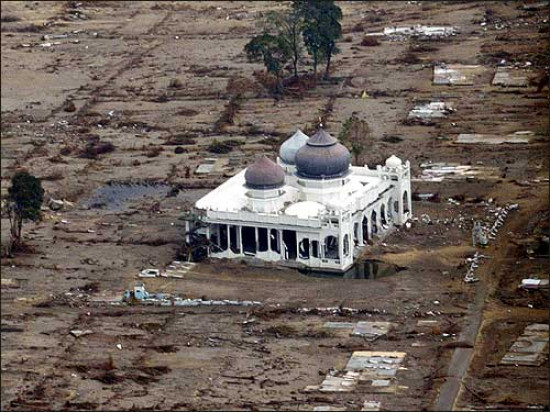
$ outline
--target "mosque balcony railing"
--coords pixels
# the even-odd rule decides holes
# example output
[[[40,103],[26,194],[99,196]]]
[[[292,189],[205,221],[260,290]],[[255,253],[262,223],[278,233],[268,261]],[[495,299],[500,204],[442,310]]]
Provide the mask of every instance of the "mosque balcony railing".
[[[206,214],[207,219],[211,221],[216,221],[225,222],[234,221],[250,223],[267,224],[276,226],[281,225],[310,227],[317,228],[332,226],[338,227],[340,222],[351,219],[350,213],[346,212],[340,214],[328,213],[322,214],[317,217],[303,218],[280,214],[269,214],[244,211],[232,212],[217,211],[209,210]]]

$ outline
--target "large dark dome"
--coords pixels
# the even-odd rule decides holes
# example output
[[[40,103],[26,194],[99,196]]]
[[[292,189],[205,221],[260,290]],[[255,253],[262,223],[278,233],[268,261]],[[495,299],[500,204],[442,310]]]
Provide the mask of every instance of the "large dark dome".
[[[341,144],[333,137],[322,129],[319,129],[296,154],[295,161],[298,176],[311,179],[325,179],[341,177],[348,174],[351,157],[347,148]]]
[[[245,175],[246,186],[251,189],[261,190],[278,188],[283,186],[285,182],[285,173],[281,166],[280,166],[268,158],[264,155],[256,160],[252,165],[247,168]]]

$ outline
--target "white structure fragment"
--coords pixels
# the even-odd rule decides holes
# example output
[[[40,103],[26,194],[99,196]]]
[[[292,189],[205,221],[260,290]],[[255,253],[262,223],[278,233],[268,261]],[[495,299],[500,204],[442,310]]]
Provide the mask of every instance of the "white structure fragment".
[[[208,244],[208,255],[217,258],[236,258],[251,257],[288,266],[313,268],[341,272],[351,267],[354,261],[354,252],[358,252],[370,242],[383,237],[395,225],[402,225],[411,218],[410,163],[391,155],[384,164],[370,170],[367,166],[350,166],[350,152],[322,128],[310,138],[298,131],[282,145],[276,163],[263,156],[251,166],[240,172],[196,202],[194,214],[186,219],[186,240],[190,245],[197,236]]]

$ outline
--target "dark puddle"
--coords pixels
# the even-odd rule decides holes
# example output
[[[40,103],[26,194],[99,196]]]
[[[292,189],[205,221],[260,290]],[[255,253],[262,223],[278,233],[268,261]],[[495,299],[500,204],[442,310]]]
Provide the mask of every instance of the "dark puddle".
[[[300,272],[307,276],[319,278],[333,279],[337,278],[348,279],[359,279],[374,280],[392,276],[402,271],[408,269],[406,268],[376,260],[367,259],[361,262],[357,262],[349,269],[343,273],[338,273],[309,270],[305,271],[300,269]]]
[[[93,209],[117,210],[121,209],[129,202],[135,200],[140,200],[148,198],[165,198],[171,190],[170,185],[160,182],[150,182],[139,181],[135,182],[110,182],[96,190],[90,198],[83,202],[84,206]]]

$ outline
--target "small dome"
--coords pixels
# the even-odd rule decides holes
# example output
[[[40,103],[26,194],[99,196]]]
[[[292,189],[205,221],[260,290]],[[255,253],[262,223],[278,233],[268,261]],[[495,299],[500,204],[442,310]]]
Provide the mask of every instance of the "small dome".
[[[281,145],[279,153],[280,157],[285,164],[291,165],[295,165],[295,159],[296,153],[299,149],[305,145],[309,138],[309,137],[299,129]]]
[[[333,137],[322,129],[319,129],[296,154],[295,161],[298,176],[311,179],[327,179],[341,177],[347,175],[349,169],[351,157],[347,148],[341,144]]]
[[[250,166],[246,169],[245,178],[246,186],[251,189],[262,190],[279,188],[283,186],[285,182],[285,174],[282,168],[264,155],[260,157]]]
[[[386,160],[385,165],[388,167],[393,168],[397,168],[403,165],[401,159],[394,155],[392,155]]]

